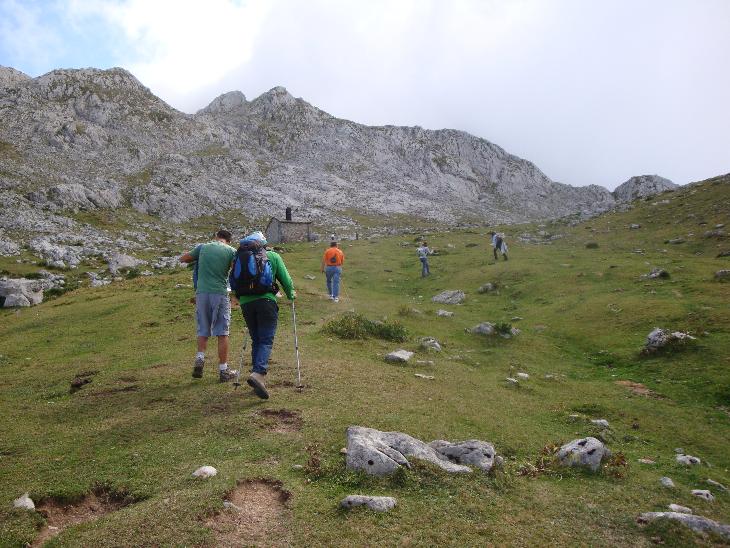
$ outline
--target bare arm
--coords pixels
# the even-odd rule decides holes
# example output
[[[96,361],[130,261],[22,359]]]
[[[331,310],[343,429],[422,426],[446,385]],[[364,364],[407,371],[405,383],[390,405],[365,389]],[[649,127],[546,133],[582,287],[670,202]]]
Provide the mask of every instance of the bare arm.
[[[197,260],[189,253],[184,253],[179,259],[180,262],[189,263],[194,262]]]

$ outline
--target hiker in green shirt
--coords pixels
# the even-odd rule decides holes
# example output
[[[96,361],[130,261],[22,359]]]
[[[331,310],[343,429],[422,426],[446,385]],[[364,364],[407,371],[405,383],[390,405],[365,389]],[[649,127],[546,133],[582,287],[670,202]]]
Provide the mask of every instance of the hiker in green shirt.
[[[228,368],[229,334],[231,311],[231,304],[228,292],[228,274],[235,256],[235,250],[229,245],[232,237],[228,230],[219,230],[211,242],[197,246],[180,258],[180,262],[197,262],[196,296],[197,352],[192,375],[195,378],[202,378],[208,339],[211,335],[217,337],[218,343],[219,371],[219,382],[226,382],[234,378],[238,372]]]
[[[280,255],[265,248],[266,242],[265,236],[260,232],[255,232],[242,240],[237,254],[237,261],[231,274],[231,286],[241,307],[244,319],[252,341],[252,371],[247,381],[258,397],[265,399],[269,397],[265,381],[277,326],[279,309],[276,294],[278,290],[278,281],[289,300],[293,301],[296,296],[292,280]],[[246,271],[246,265],[239,265],[238,260],[252,264],[249,275]]]

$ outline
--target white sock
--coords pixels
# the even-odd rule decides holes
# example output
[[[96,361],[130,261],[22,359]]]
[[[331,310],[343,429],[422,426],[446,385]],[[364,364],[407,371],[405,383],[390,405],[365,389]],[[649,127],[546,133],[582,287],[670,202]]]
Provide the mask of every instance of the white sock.
[[[205,352],[197,352],[196,357],[196,359],[204,359],[205,357]]]
[[[223,364],[219,364],[219,371],[224,371],[228,369],[228,364],[226,363],[221,363]]]

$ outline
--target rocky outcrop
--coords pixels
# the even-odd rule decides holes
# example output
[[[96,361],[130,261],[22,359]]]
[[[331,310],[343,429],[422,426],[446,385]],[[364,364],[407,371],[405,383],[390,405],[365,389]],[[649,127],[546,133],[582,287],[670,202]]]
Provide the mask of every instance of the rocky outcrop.
[[[678,522],[688,527],[692,530],[699,533],[712,533],[730,541],[730,525],[724,525],[703,516],[698,516],[681,512],[648,512],[640,515],[638,519],[639,523],[647,523],[662,519]]]
[[[42,280],[28,279],[23,278],[15,279],[2,278],[0,281],[0,300],[2,300],[2,306],[6,308],[15,307],[27,307],[39,304],[43,301],[43,292],[46,287],[46,283]]]
[[[655,195],[663,192],[677,189],[678,185],[667,179],[656,175],[643,175],[632,177],[628,180],[617,187],[612,193],[615,199],[619,202],[630,202],[637,199]]]

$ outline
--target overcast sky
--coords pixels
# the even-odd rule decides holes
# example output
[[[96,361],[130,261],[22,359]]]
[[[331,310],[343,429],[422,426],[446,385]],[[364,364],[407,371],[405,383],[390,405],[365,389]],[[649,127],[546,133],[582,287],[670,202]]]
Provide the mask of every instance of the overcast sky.
[[[633,175],[658,173],[680,184],[730,172],[730,0],[63,0],[0,0],[0,63],[36,77],[55,68],[124,66],[156,94],[181,111],[193,113],[223,92],[238,89],[251,99],[278,84],[332,115],[371,125],[391,124],[463,129],[533,162],[552,179],[573,185],[600,184],[611,189]]]

